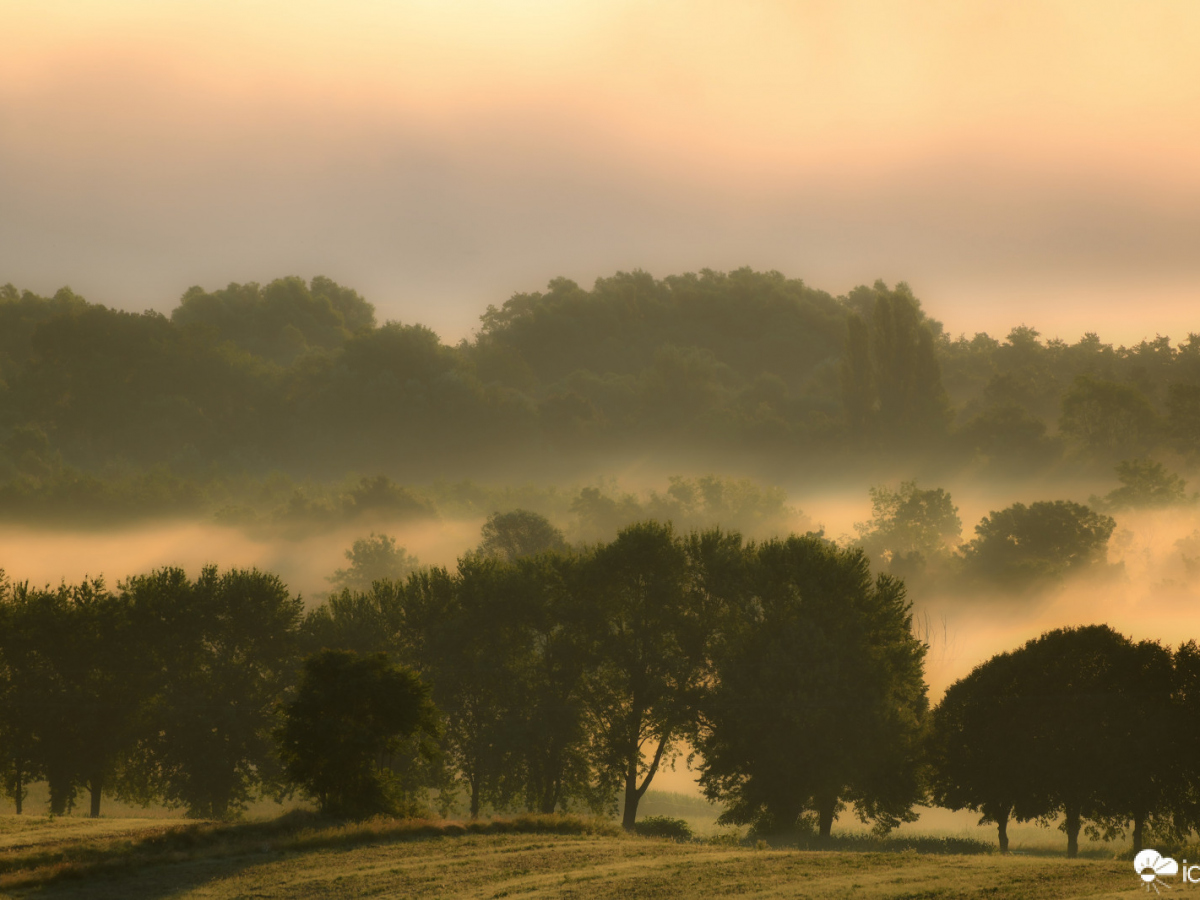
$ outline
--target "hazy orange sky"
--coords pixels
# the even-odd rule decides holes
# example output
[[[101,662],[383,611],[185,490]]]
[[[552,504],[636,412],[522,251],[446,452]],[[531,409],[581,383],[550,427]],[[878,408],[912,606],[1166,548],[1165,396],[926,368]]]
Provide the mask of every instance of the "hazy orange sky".
[[[450,340],[468,334],[484,306],[563,274],[587,285],[597,276],[640,266],[659,276],[698,268],[771,267],[838,294],[859,282],[906,280],[952,331],[1003,333],[1021,321],[1071,340],[1087,329],[1116,342],[1200,330],[1200,2],[934,2],[574,2],[570,0],[265,2],[217,0],[2,0],[0,18],[0,279],[44,293],[67,283],[90,299],[125,308],[171,308],[186,287],[321,273],[358,288],[388,318],[426,322]]]

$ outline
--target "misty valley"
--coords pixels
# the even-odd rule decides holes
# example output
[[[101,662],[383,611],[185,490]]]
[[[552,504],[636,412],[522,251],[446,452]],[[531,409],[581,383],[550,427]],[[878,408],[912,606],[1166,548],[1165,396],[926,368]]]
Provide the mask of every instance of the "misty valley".
[[[599,279],[589,291],[564,278],[485,310],[473,337],[450,346],[421,324],[378,323],[375,308],[352,289],[322,277],[188,290],[170,315],[110,310],[63,289],[49,297],[0,288],[0,782],[15,815],[168,817],[137,839],[137,859],[247,845],[371,847],[417,835],[573,835],[618,842],[625,833],[708,848],[912,849],[933,854],[1060,853],[1108,857],[1152,847],[1194,853],[1200,818],[1200,505],[1194,489],[1200,446],[1200,336],[1112,347],[1088,331],[1072,344],[1020,324],[1003,337],[949,335],[904,284],[862,286],[836,297],[778,273],[743,270],[654,278],[640,270]],[[58,878],[39,856],[0,870],[0,884],[43,886]],[[86,875],[94,862],[67,854],[53,864]]]

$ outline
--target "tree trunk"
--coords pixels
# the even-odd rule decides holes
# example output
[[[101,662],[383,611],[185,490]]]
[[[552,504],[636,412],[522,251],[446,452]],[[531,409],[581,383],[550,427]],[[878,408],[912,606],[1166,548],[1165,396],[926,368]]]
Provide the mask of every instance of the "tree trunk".
[[[628,760],[626,774],[622,826],[627,831],[633,831],[636,819],[637,808],[640,798],[637,789],[637,765],[640,753],[636,747]]]
[[[560,778],[555,778],[552,782],[543,792],[539,811],[543,814],[548,815],[553,814],[557,806],[560,790]]]
[[[1006,810],[996,816],[996,820],[998,829],[998,841],[1000,852],[1006,854],[1009,850],[1009,841],[1007,831],[1007,827],[1009,819],[1009,812]]]
[[[820,798],[818,801],[819,833],[820,838],[825,839],[830,837],[833,823],[836,815],[837,797],[832,797]]]
[[[18,761],[15,771],[15,807],[17,815],[21,815],[23,811],[24,790],[23,783],[23,770],[21,765]]]
[[[637,767],[640,760],[640,746],[634,744],[626,774],[626,785],[625,808],[623,818],[623,827],[628,831],[633,831],[638,804],[654,777],[661,762],[670,738],[669,728],[660,739],[654,756],[641,785],[637,786]]]
[[[1077,805],[1067,805],[1066,810],[1066,831],[1068,840],[1067,857],[1075,859],[1078,855],[1078,837],[1081,825],[1081,811]]]
[[[1132,837],[1133,849],[1135,853],[1140,852],[1144,847],[1144,834],[1145,814],[1140,812],[1135,814],[1134,819],[1134,824]]]
[[[62,779],[58,777],[48,777],[48,784],[50,799],[50,813],[54,816],[65,815],[72,800],[73,789],[69,783],[64,784]]]
[[[89,780],[90,802],[90,817],[97,818],[100,816],[102,788],[103,781],[102,777],[98,775]]]
[[[471,778],[470,818],[474,819],[478,818],[480,810],[480,778],[476,775]]]

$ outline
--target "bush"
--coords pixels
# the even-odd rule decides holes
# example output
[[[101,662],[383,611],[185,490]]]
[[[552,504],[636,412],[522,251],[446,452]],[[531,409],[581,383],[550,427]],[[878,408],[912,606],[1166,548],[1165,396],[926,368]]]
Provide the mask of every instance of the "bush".
[[[693,831],[685,820],[663,816],[648,816],[634,823],[634,829],[638,836],[667,838],[680,841],[688,841],[694,838]]]

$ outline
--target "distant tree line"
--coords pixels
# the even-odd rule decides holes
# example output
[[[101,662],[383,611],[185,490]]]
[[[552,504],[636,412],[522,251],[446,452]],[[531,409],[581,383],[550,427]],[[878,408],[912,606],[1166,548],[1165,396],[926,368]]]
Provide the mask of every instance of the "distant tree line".
[[[342,590],[308,613],[275,577],[260,572],[203,570],[194,582],[176,568],[129,578],[111,591],[100,581],[40,590],[4,582],[0,595],[0,770],[5,791],[21,809],[30,782],[48,783],[51,813],[66,813],[84,791],[96,816],[104,794],[142,802],[165,802],[202,818],[235,816],[254,796],[302,792],[332,815],[412,814],[435,802],[446,813],[462,795],[468,811],[613,809],[633,828],[640,800],[663,767],[674,763],[685,745],[698,750],[700,783],[707,797],[725,804],[724,820],[767,833],[810,829],[825,837],[846,808],[882,832],[915,819],[919,803],[971,809],[996,824],[1005,850],[1008,822],[1062,818],[1072,856],[1081,830],[1105,839],[1128,832],[1139,847],[1149,834],[1183,836],[1200,826],[1200,649],[1131,641],[1102,625],[1054,631],[979,665],[930,712],[924,675],[925,644],[916,636],[903,580],[873,572],[864,551],[808,533],[752,543],[719,528],[682,534],[650,520],[624,528],[612,542],[572,548],[544,518],[520,511],[490,518],[480,545],[452,569],[432,567]],[[373,566],[412,567],[393,542],[372,536],[352,549],[346,577]]]
[[[1020,326],[1001,341],[984,334],[952,340],[904,284],[863,286],[836,298],[775,272],[743,270],[654,278],[641,271],[599,279],[589,291],[564,278],[485,311],[475,337],[450,347],[421,325],[377,324],[374,308],[353,291],[322,277],[187,291],[171,315],[126,313],[87,302],[65,288],[50,298],[0,287],[0,478],[8,505],[107,492],[109,504],[143,506],[168,493],[183,506],[214,478],[284,472],[296,478],[340,479],[349,471],[378,472],[411,483],[469,470],[474,476],[563,476],[652,452],[680,455],[709,469],[734,461],[775,477],[803,460],[825,471],[869,466],[884,455],[1008,475],[1154,456],[1192,462],[1200,442],[1200,337],[1173,344],[1166,336],[1125,348],[1104,344],[1092,333],[1072,345]]]

